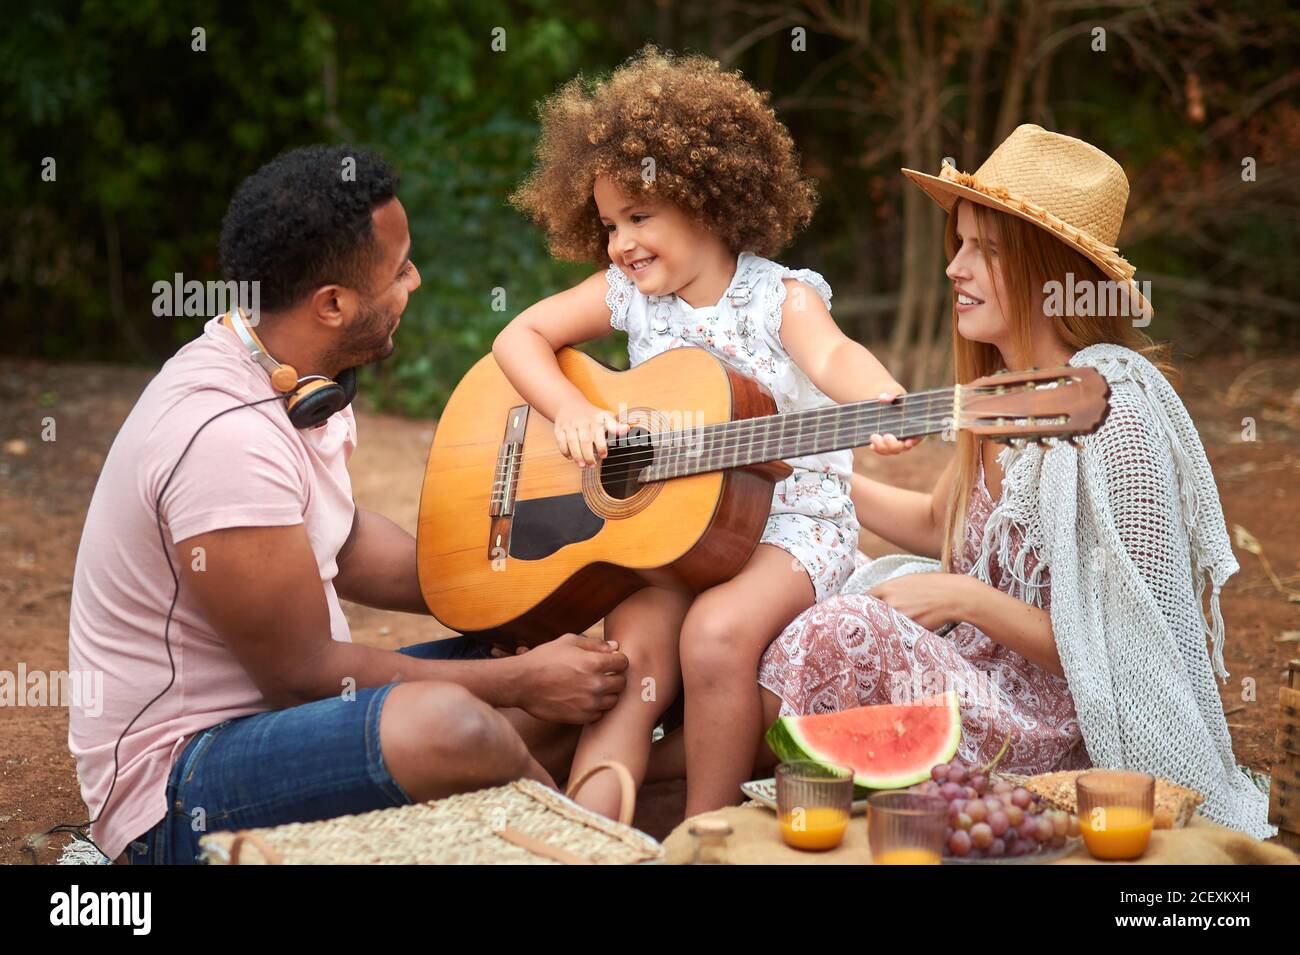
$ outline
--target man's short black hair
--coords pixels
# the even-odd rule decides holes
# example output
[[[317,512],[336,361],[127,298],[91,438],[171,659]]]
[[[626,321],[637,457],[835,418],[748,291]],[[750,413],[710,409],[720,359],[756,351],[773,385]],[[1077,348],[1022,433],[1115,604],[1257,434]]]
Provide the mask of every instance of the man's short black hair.
[[[371,216],[373,209],[394,197],[399,178],[381,155],[348,145],[313,145],[286,151],[250,175],[236,190],[223,222],[220,239],[220,257],[226,280],[259,281],[260,309],[274,311],[289,308],[315,289],[332,282],[363,290],[369,289],[375,249]]]

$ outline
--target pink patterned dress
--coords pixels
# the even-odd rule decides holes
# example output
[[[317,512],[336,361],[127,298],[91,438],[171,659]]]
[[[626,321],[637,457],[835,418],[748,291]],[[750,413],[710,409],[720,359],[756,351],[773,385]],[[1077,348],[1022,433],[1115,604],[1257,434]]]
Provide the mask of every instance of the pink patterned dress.
[[[864,705],[907,702],[950,689],[957,690],[962,717],[962,737],[956,757],[969,765],[988,763],[1010,735],[1010,747],[998,766],[1001,771],[1028,774],[1090,767],[1067,682],[991,639],[970,623],[960,623],[944,637],[936,635],[874,597],[843,592],[802,612],[767,649],[759,665],[759,684],[781,698],[781,715],[833,712]],[[960,555],[954,559],[954,572],[967,573],[978,558],[983,529],[995,505],[984,482],[982,461],[967,513],[965,541]],[[990,567],[990,578],[1005,593],[1011,580],[995,560]],[[1043,606],[1050,609],[1050,582],[1043,592]],[[1031,554],[1026,572],[1032,571],[1034,558]]]

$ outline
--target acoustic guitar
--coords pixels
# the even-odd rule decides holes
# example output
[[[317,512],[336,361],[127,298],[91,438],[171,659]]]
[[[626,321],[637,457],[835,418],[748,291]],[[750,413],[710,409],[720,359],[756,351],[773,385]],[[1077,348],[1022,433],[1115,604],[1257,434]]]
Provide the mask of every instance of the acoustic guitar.
[[[427,462],[418,521],[417,560],[421,593],[434,616],[450,629],[508,646],[534,646],[566,632],[582,632],[646,584],[700,592],[735,575],[754,552],[770,512],[774,483],[792,472],[785,459],[866,445],[872,432],[904,438],[936,434],[952,439],[958,428],[1001,441],[1072,439],[1097,429],[1106,417],[1109,387],[1096,369],[1067,367],[993,375],[962,386],[908,394],[891,403],[867,401],[781,414],[767,388],[707,350],[696,347],[673,348],[628,371],[616,371],[572,347],[556,353],[561,370],[593,405],[611,410],[630,430],[609,442],[608,455],[593,468],[582,469],[556,448],[553,425],[514,390],[490,354],[476,363],[454,390],[437,428]]]

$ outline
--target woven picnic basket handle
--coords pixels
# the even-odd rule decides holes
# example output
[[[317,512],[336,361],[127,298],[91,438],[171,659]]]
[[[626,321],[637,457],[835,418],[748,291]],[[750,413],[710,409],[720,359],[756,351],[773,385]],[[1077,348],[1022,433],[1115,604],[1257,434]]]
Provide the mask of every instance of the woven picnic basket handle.
[[[620,789],[620,804],[618,822],[624,825],[630,825],[634,815],[636,795],[636,785],[629,770],[620,762],[610,760],[600,762],[590,767],[568,785],[565,795],[572,798],[575,794],[588,779],[601,769],[608,768],[614,771],[619,781]]]

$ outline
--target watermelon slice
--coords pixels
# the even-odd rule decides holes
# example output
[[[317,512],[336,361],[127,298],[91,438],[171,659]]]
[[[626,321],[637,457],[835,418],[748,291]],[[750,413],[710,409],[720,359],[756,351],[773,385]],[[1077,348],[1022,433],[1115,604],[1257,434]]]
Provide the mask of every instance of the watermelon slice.
[[[807,759],[823,763],[835,763],[853,767],[856,785],[872,789],[899,789],[929,778],[932,766],[949,761],[956,752],[961,736],[961,720],[956,691],[948,691],[905,704],[886,704],[860,707],[835,713],[780,718],[767,730],[766,740],[781,760]]]

